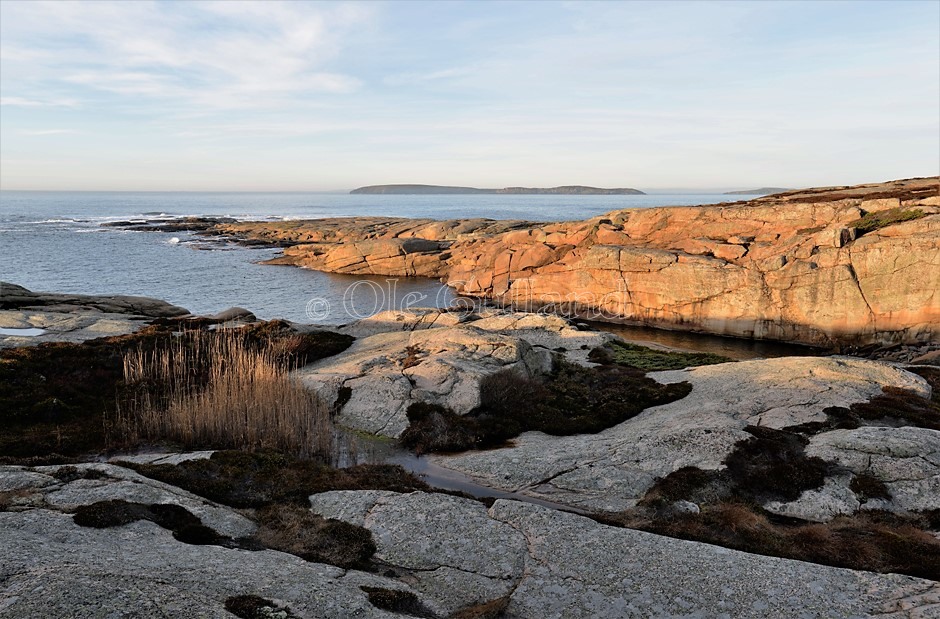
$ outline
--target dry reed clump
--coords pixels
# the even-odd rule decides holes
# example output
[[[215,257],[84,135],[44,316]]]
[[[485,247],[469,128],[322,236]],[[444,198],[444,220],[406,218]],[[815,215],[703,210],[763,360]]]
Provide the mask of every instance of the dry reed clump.
[[[189,447],[200,447],[279,450],[306,457],[327,455],[333,440],[329,406],[288,374],[291,368],[278,347],[253,344],[238,330],[185,332],[166,345],[149,351],[139,347],[125,354],[123,372],[126,389],[119,402],[116,426],[125,441],[152,440],[172,440]]]

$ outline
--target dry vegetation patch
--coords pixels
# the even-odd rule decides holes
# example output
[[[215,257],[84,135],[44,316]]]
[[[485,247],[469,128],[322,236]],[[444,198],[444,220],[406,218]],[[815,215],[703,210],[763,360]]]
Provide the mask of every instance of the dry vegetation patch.
[[[558,436],[598,432],[635,416],[648,407],[669,403],[687,395],[691,389],[689,383],[661,384],[649,378],[640,370],[615,364],[586,368],[557,358],[553,373],[543,380],[525,377],[513,370],[504,370],[485,377],[481,382],[481,406],[463,417],[441,406],[423,403],[415,403],[408,409],[409,427],[400,438],[402,444],[418,453],[433,452],[450,452],[498,446],[525,431],[539,431]]]
[[[369,602],[377,608],[399,614],[426,619],[436,619],[436,615],[426,607],[414,593],[408,591],[366,586],[361,586],[360,589],[367,594]]]
[[[262,548],[250,540],[238,540],[223,536],[203,524],[200,519],[181,506],[170,504],[143,504],[116,499],[97,502],[79,507],[74,511],[73,520],[79,526],[95,528],[107,528],[125,525],[140,520],[147,520],[173,532],[174,538],[185,543],[197,545],[218,545],[233,548],[242,548],[256,550]]]
[[[158,354],[181,340],[172,334],[185,330],[205,332],[204,338],[216,337],[206,321],[189,319],[161,319],[135,334],[97,339],[77,344],[49,343],[28,347],[0,349],[0,462],[38,465],[73,462],[82,456],[112,447],[134,447],[133,437],[123,436],[114,425],[116,405],[129,397],[124,388],[124,362],[126,356]],[[308,362],[340,352],[350,345],[352,337],[330,332],[298,333],[280,320],[266,323],[258,323],[238,330],[247,347],[262,351],[285,367]],[[156,384],[150,395],[154,401],[166,395],[156,392]],[[199,374],[193,381],[204,381],[207,375]]]
[[[220,333],[197,331],[182,334],[166,346],[155,350],[135,349],[124,356],[123,371],[125,392],[115,417],[116,432],[131,441],[166,439],[180,443],[186,448],[213,447],[248,449],[274,449],[305,455],[327,455],[333,445],[329,406],[289,375],[292,365],[284,361],[285,351],[301,342],[294,335],[266,346],[254,346],[242,333],[233,330]]]
[[[753,553],[806,561],[831,566],[885,573],[899,573],[940,581],[940,541],[928,531],[929,517],[923,514],[902,516],[884,512],[866,511],[853,516],[840,516],[827,523],[811,523],[774,517],[753,504],[730,501],[703,506],[700,513],[677,513],[667,517],[652,517],[638,513],[606,514],[597,518],[603,523],[634,528],[681,539],[709,543]]]
[[[371,558],[377,548],[368,529],[333,519],[326,519],[311,512],[309,508],[292,505],[272,505],[255,512],[259,527],[255,538],[266,547],[295,555],[307,561],[325,563],[346,569],[372,569]]]
[[[471,606],[460,610],[453,615],[451,619],[501,619],[504,617],[510,601],[509,595]]]
[[[893,208],[888,210],[866,213],[860,218],[849,223],[847,226],[856,228],[858,236],[892,225],[908,221],[919,219],[925,216],[925,212],[921,209],[913,209]]]

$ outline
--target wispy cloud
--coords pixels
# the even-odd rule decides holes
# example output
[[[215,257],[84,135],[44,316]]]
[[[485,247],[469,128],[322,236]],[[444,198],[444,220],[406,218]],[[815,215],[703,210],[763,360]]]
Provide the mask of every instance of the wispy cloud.
[[[390,75],[384,78],[383,82],[389,85],[396,86],[418,84],[452,79],[466,76],[474,73],[474,68],[470,67],[454,67],[426,72],[407,72]]]
[[[44,129],[42,130],[24,130],[20,131],[20,135],[33,136],[45,136],[56,135],[77,134],[84,133],[80,131],[72,129]]]
[[[40,100],[21,97],[0,97],[0,106],[23,107],[77,107],[78,101],[71,99],[47,100]]]
[[[316,4],[288,2],[215,2],[186,4],[142,2],[91,2],[73,3],[26,2],[3,3],[4,23],[18,26],[4,28],[3,39],[14,41],[2,58],[3,72],[11,77],[4,85],[4,91],[39,82],[69,84],[120,95],[212,107],[261,107],[284,96],[318,93],[349,93],[361,85],[357,78],[328,68],[341,49],[345,33],[370,17],[368,6],[323,6]],[[40,48],[36,53],[23,53],[31,40]],[[27,100],[13,95],[12,100]]]

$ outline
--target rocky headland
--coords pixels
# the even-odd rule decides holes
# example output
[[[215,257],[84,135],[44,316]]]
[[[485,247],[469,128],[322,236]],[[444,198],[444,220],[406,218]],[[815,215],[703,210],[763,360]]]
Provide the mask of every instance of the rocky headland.
[[[470,219],[446,221],[366,217],[277,222],[218,222],[198,234],[284,248],[283,255],[270,261],[337,273],[437,277],[461,294],[520,309],[550,308],[571,315],[673,329],[828,346],[861,346],[871,344],[921,344],[940,339],[940,183],[936,177],[866,185],[793,191],[730,204],[621,210],[583,221],[556,223]]]
[[[768,195],[773,194],[793,191],[793,188],[767,187],[761,187],[761,188],[731,191],[725,192],[724,195]]]
[[[188,315],[189,311],[160,300],[123,295],[88,295],[34,292],[15,284],[0,282],[0,348],[35,345],[47,342],[77,342],[104,337],[130,334],[137,331],[156,318],[175,318]]]

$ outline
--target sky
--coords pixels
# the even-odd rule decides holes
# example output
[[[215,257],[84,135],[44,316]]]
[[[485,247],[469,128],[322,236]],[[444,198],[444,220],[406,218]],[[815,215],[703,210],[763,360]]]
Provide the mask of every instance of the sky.
[[[331,191],[384,183],[455,184],[481,187],[583,185],[651,190],[799,187],[861,183],[940,174],[940,1],[880,2],[352,2],[57,2],[0,0],[0,189],[94,190]]]

